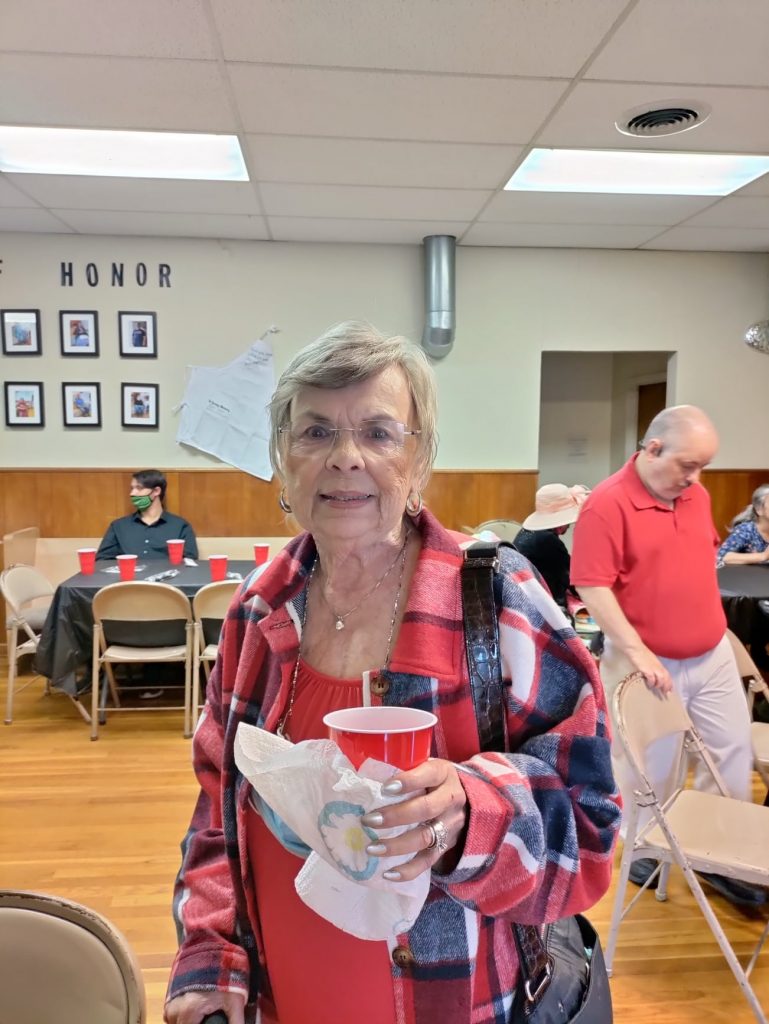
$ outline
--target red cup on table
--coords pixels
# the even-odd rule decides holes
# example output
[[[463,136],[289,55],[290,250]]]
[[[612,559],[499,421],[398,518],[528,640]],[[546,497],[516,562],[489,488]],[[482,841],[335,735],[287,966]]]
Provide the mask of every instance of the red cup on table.
[[[259,566],[268,561],[269,557],[269,543],[254,543],[254,560],[256,565]]]
[[[209,559],[210,574],[213,582],[225,580],[227,571],[228,559],[228,555],[210,555]]]
[[[369,758],[384,762],[402,770],[408,770],[418,766],[429,758],[433,732],[437,719],[432,713],[409,707],[374,706],[338,710],[324,716],[323,721],[329,731],[329,735],[357,770]]]
[[[185,541],[182,539],[169,539],[167,542],[168,555],[170,563],[175,565],[182,564],[184,548]]]
[[[129,554],[117,555],[117,561],[119,569],[120,577],[122,581],[130,581],[134,579],[136,570],[137,560],[137,556]]]
[[[95,570],[96,548],[82,548],[77,551],[81,573],[85,575],[92,575]]]

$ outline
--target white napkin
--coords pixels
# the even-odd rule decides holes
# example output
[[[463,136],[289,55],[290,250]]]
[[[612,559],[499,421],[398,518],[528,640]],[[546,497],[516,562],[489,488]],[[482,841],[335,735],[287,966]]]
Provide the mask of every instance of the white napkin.
[[[406,799],[382,794],[381,785],[397,771],[392,766],[368,759],[357,773],[347,758],[331,740],[312,740],[294,744],[263,729],[240,723],[234,743],[235,763],[262,799],[313,851],[295,879],[295,890],[306,905],[335,926],[359,938],[370,940],[393,940],[395,936],[410,929],[419,914],[429,891],[429,871],[408,882],[390,881],[382,877],[383,872],[413,857],[370,857],[365,846],[401,833],[405,828],[374,831],[361,825],[360,816],[368,811]]]

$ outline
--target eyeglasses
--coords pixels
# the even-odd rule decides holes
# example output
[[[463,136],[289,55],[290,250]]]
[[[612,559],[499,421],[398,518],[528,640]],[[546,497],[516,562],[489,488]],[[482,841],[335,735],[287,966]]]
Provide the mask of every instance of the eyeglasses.
[[[299,456],[327,455],[335,447],[340,435],[345,432],[351,435],[361,453],[370,456],[391,457],[400,453],[405,445],[406,437],[419,435],[422,431],[407,429],[403,423],[392,420],[374,420],[358,427],[336,427],[318,423],[313,423],[299,428],[288,426],[279,428],[279,433],[287,438],[290,453]]]

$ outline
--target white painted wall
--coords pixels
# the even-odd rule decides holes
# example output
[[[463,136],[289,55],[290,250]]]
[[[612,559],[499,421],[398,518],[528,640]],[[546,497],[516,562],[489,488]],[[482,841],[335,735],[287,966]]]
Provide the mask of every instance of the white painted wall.
[[[41,358],[0,357],[2,380],[43,380],[46,388],[46,428],[42,431],[1,429],[0,462],[3,466],[208,466],[212,460],[179,448],[175,442],[176,422],[171,410],[181,396],[186,363],[217,365],[237,356],[272,322],[283,328],[275,343],[278,371],[305,342],[339,319],[364,316],[385,330],[420,338],[423,318],[421,251],[415,247],[367,246],[0,234],[0,308],[40,308],[44,351]],[[457,252],[458,331],[454,352],[436,366],[440,392],[440,467],[535,468],[538,462],[541,351],[673,351],[677,353],[672,400],[699,403],[716,415],[723,439],[716,466],[761,468],[767,464],[769,359],[740,342],[747,324],[769,316],[769,258],[765,255],[461,248]],[[98,360],[63,359],[59,354],[58,310],[79,308],[99,310],[102,354]],[[101,380],[105,422],[101,431],[63,430],[60,391],[61,381]],[[133,380],[160,383],[161,431],[147,434],[120,429],[119,382]],[[157,311],[159,359],[132,361],[118,358],[117,313],[120,309]],[[110,288],[107,275],[111,261],[172,265],[171,289],[157,289],[152,274],[146,287]],[[60,287],[60,261],[75,263],[76,287]],[[85,282],[85,265],[91,260],[100,268],[101,283],[92,289]]]
[[[559,482],[569,485],[580,483],[592,487],[610,474],[610,448],[612,407],[613,353],[596,353],[544,352],[542,358],[541,401],[539,443],[540,484]]]

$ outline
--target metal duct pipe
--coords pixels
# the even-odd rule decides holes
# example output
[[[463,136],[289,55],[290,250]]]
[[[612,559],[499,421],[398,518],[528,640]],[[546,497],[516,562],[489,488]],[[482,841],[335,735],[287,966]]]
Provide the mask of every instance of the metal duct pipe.
[[[444,358],[452,349],[455,335],[456,320],[455,305],[455,259],[456,237],[449,235],[434,235],[423,238],[425,267],[425,308],[426,314],[422,345],[429,356],[438,359]]]

